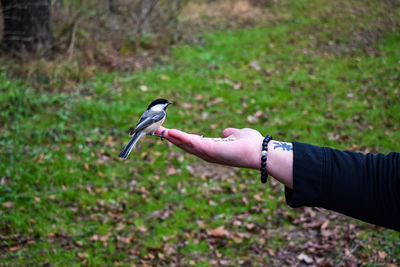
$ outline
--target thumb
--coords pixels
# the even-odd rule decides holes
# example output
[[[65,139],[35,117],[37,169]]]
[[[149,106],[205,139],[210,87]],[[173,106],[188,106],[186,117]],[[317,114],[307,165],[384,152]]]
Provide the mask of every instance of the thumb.
[[[227,128],[223,130],[223,134],[222,132],[224,138],[225,138],[232,135],[236,133],[239,129],[235,128]]]

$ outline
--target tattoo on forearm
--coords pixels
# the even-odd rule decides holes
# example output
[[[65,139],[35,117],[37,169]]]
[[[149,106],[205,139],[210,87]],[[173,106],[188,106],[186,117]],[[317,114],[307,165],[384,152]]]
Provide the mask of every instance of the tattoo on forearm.
[[[292,144],[288,143],[280,142],[275,142],[273,143],[274,145],[274,149],[277,149],[282,148],[283,151],[289,151],[293,150]]]

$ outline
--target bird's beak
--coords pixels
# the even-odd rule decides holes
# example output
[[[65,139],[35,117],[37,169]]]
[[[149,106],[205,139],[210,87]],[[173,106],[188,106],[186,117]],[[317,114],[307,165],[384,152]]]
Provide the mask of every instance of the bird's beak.
[[[168,102],[168,105],[173,104],[172,102]]]

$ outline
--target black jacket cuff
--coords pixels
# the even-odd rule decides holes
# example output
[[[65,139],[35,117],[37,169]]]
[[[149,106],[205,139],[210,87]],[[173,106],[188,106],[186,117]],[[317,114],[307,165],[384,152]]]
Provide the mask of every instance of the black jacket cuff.
[[[324,148],[312,145],[297,142],[293,142],[294,159],[293,166],[293,190],[285,186],[285,195],[287,204],[294,208],[302,206],[321,206],[321,202],[323,201],[324,185],[326,180],[325,167],[325,157]]]

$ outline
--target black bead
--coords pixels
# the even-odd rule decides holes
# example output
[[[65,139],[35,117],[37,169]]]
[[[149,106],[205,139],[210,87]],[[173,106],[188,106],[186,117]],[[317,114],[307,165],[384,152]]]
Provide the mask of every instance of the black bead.
[[[268,173],[266,169],[267,163],[267,156],[263,156],[262,154],[261,161],[261,169],[260,167],[261,175],[261,181],[262,183],[266,183],[268,178]],[[267,135],[264,139],[263,141],[262,148],[263,151],[268,151],[268,144],[270,140],[271,142],[272,137],[271,135]]]
[[[262,167],[267,165],[267,163],[265,162],[261,162],[261,165]]]
[[[267,135],[264,140],[265,143],[268,143],[272,138],[272,136],[271,135]]]
[[[261,176],[261,181],[264,185],[267,181],[267,178],[269,177],[266,176]]]

